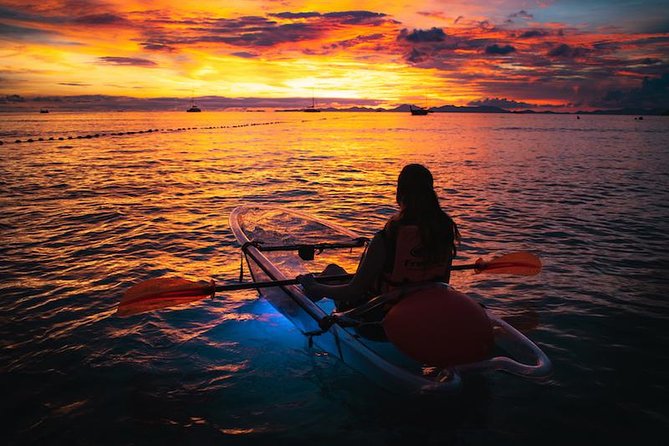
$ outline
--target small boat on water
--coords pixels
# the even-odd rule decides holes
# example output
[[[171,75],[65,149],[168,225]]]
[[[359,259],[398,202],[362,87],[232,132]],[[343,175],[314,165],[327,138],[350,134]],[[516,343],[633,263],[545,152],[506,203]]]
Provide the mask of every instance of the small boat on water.
[[[476,302],[467,304],[479,312],[485,311],[490,322],[495,349],[488,355],[479,359],[444,367],[430,367],[402,353],[392,342],[363,337],[356,327],[356,318],[367,311],[407,295],[409,290],[399,289],[380,296],[353,310],[337,313],[332,300],[312,301],[306,296],[302,288],[289,278],[317,270],[329,263],[356,264],[365,249],[366,240],[350,230],[298,212],[270,206],[251,205],[236,207],[229,216],[231,229],[242,249],[242,253],[254,281],[259,284],[264,283],[286,285],[258,288],[260,294],[297,327],[308,340],[309,345],[315,345],[388,390],[403,393],[436,393],[456,391],[461,385],[461,374],[501,371],[526,378],[542,379],[551,374],[551,362],[539,347],[492,312],[484,309]],[[440,292],[450,290],[450,285],[437,283],[428,286]],[[408,325],[400,322],[397,326],[401,329]],[[445,318],[447,313],[435,312]],[[459,341],[466,345],[467,337]],[[441,339],[445,345],[449,344],[447,339]],[[317,259],[313,256],[315,252],[320,253]]]
[[[191,106],[185,111],[190,112],[201,112],[201,109],[196,105],[194,101],[194,97],[192,95],[191,100]]]
[[[312,105],[307,107],[302,110],[304,112],[321,112],[321,110],[315,107],[315,99],[316,98],[312,97]]]
[[[44,114],[49,113],[49,110],[44,108],[42,108],[41,110],[40,108],[40,113]]]
[[[427,109],[416,107],[415,107],[411,105],[409,106],[411,114],[412,115],[426,115],[431,112]]]

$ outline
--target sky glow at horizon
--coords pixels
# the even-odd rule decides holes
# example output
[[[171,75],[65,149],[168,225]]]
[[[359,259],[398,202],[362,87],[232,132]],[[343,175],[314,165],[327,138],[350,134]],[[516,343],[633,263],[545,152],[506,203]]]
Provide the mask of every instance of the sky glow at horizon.
[[[666,107],[669,76],[669,9],[660,1],[497,0],[482,2],[423,0],[408,2],[397,0],[356,2],[337,0],[330,2],[244,0],[233,5],[213,0],[190,2],[167,0],[41,0],[0,0],[0,94],[5,104],[15,97],[102,95],[142,98],[185,98],[193,96],[220,96],[230,98],[320,98],[324,105],[393,105],[410,102],[428,105],[456,104],[502,105],[506,108],[584,108],[632,106]]]

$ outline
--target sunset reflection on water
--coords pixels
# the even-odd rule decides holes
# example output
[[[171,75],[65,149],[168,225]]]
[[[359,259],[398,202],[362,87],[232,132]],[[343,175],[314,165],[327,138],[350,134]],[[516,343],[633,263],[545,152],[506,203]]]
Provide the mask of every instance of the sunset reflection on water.
[[[566,431],[591,413],[577,408],[568,418],[558,408],[586,398],[597,402],[601,413],[592,423],[602,429],[613,419],[641,419],[634,405],[617,404],[611,385],[655,410],[653,386],[638,388],[639,373],[628,368],[629,379],[621,381],[615,371],[624,363],[666,364],[666,351],[643,347],[664,341],[667,227],[669,133],[662,116],[638,122],[627,116],[515,115],[436,113],[421,117],[400,113],[200,113],[153,113],[8,115],[0,126],[3,141],[100,133],[97,138],[3,145],[1,190],[3,254],[1,262],[3,371],[10,401],[40,408],[14,420],[28,442],[54,434],[64,422],[85,438],[129,441],[118,428],[127,422],[126,407],[134,407],[141,426],[159,437],[170,436],[169,426],[200,430],[203,440],[232,435],[264,439],[287,432],[298,422],[334,434],[350,417],[364,413],[367,425],[384,432],[384,412],[359,397],[373,392],[361,376],[306,348],[302,336],[253,291],[230,292],[186,306],[123,319],[113,315],[121,295],[130,285],[152,278],[170,276],[232,284],[239,276],[240,252],[228,225],[229,212],[242,203],[276,204],[328,219],[370,238],[396,210],[394,185],[402,165],[414,161],[430,167],[441,203],[459,225],[463,236],[457,263],[524,250],[540,255],[545,270],[537,277],[486,276],[465,272],[453,273],[452,284],[502,315],[538,314],[538,326],[529,334],[556,363],[556,377],[543,388],[499,375],[489,379],[496,399],[482,405],[505,405],[506,413],[485,421],[492,432],[539,430],[518,423],[539,410]],[[665,371],[651,367],[644,378],[666,393],[659,379]],[[155,132],[109,137],[109,133],[162,129]],[[398,424],[417,425],[417,412]],[[114,392],[99,389],[98,382],[114,385]],[[326,253],[313,266],[330,261]],[[106,422],[94,421],[104,412]]]

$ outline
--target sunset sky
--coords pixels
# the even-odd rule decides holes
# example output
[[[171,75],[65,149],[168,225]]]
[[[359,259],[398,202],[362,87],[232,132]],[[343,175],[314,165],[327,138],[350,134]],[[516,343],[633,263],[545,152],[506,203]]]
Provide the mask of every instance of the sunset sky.
[[[274,0],[179,0],[0,0],[0,106],[50,100],[93,95],[129,97],[171,105],[174,98],[212,96],[230,99],[230,105],[284,106],[302,103],[314,95],[321,105],[346,106],[350,105],[393,106],[404,103],[427,105],[498,105],[508,108],[583,109],[629,107],[667,107],[669,76],[669,9],[665,0],[496,0],[476,1],[416,0],[332,1]]]

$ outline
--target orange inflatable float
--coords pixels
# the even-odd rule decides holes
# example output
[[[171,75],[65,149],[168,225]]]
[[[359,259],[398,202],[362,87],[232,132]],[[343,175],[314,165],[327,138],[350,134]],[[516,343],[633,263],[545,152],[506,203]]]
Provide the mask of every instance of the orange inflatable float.
[[[455,365],[479,361],[489,357],[493,344],[493,334],[492,325],[484,309],[476,302],[464,294],[444,285],[435,286],[413,292],[391,308],[383,322],[384,329],[389,340],[402,352],[412,358],[427,365],[443,368]]]

